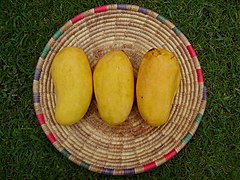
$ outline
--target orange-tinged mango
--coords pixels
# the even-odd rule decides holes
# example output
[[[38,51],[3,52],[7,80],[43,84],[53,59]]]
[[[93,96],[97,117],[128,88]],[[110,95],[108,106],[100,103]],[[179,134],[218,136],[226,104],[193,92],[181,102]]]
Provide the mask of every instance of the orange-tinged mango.
[[[136,91],[137,103],[139,111],[143,119],[149,124],[153,126],[159,126],[163,124],[168,120],[174,99],[179,87],[181,75],[179,63],[175,57],[170,51],[163,49],[152,49],[145,54],[142,60],[138,73],[137,81],[136,86]]]

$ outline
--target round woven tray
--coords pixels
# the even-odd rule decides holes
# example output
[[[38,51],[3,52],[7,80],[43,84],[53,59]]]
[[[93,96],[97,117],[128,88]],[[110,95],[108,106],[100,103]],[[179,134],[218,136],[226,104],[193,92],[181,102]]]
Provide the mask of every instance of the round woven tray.
[[[148,9],[132,5],[120,4],[115,4],[93,8],[80,14],[71,19],[54,34],[45,47],[38,61],[34,77],[33,86],[33,98],[35,110],[38,120],[49,141],[54,145],[56,149],[69,159],[80,166],[95,172],[107,174],[120,175],[135,174],[151,170],[171,159],[182,149],[191,138],[195,132],[201,120],[206,104],[206,89],[204,86],[202,72],[200,65],[195,52],[188,40],[178,28],[165,18],[154,12]],[[109,126],[102,121],[99,116],[94,95],[88,111],[81,121],[71,126],[62,126],[57,123],[54,116],[55,108],[55,95],[54,88],[50,74],[50,69],[52,61],[57,52],[68,46],[76,46],[81,48],[86,52],[93,70],[98,60],[106,53],[113,50],[123,50],[129,57],[133,65],[135,78],[144,53],[153,48],[160,47],[165,48],[173,52],[179,61],[181,68],[181,85],[174,102],[168,122],[159,127],[151,127],[144,122],[139,113],[135,102],[129,117],[123,124],[116,126]]]

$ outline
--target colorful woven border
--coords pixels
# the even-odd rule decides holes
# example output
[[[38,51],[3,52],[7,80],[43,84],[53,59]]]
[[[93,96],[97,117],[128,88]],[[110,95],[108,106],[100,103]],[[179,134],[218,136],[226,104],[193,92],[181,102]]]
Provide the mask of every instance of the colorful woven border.
[[[155,18],[167,26],[183,41],[190,56],[195,65],[197,77],[197,82],[203,84],[204,82],[203,74],[195,51],[192,46],[182,32],[173,24],[168,20],[162,16],[146,8],[140,7],[134,5],[122,4],[114,4],[112,5],[107,5],[94,8],[82,13],[77,15],[71,19],[54,34],[45,47],[42,52],[37,65],[34,76],[33,87],[33,101],[37,118],[39,123],[40,124],[48,139],[64,156],[76,163],[80,166],[86,169],[100,173],[111,175],[131,175],[140,173],[155,169],[157,167],[173,158],[190,140],[198,127],[204,113],[205,108],[207,99],[207,94],[205,85],[203,88],[203,96],[201,105],[200,110],[195,119],[190,130],[180,142],[175,146],[179,148],[175,148],[171,150],[162,157],[156,161],[150,162],[140,167],[133,168],[127,169],[110,169],[102,167],[98,167],[89,164],[85,162],[77,162],[73,159],[71,154],[66,149],[61,146],[55,137],[53,133],[49,131],[49,129],[46,124],[45,118],[40,105],[40,97],[38,89],[39,85],[39,80],[41,75],[41,71],[43,63],[48,54],[51,49],[51,45],[70,27],[83,19],[87,16],[91,15],[95,13],[101,13],[112,10],[126,10],[135,11],[151,16]]]

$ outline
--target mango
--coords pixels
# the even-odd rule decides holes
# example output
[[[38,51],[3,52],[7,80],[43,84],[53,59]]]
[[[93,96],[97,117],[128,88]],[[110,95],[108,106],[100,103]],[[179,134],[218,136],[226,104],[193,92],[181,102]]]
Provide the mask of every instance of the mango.
[[[126,54],[122,51],[113,51],[104,55],[98,62],[94,70],[93,75],[93,80],[95,97],[97,102],[98,111],[101,118],[105,122],[110,125],[117,125],[125,121],[128,117],[131,111],[134,99],[134,77],[132,65],[129,59]]]
[[[93,89],[92,78],[92,74],[89,62],[87,57],[83,50],[79,48],[75,47],[67,47],[62,49],[59,53],[57,53],[53,60],[51,67],[51,74],[56,94],[56,102],[55,117],[57,122],[62,125],[70,125],[80,121],[87,111],[91,101]]]
[[[136,86],[136,93],[137,103],[138,109],[143,119],[149,124],[153,126],[160,126],[164,124],[168,120],[175,96],[177,92],[180,85],[181,73],[179,64],[174,54],[169,51],[165,49],[159,48],[161,49],[153,49],[149,51],[144,55],[138,71]]]

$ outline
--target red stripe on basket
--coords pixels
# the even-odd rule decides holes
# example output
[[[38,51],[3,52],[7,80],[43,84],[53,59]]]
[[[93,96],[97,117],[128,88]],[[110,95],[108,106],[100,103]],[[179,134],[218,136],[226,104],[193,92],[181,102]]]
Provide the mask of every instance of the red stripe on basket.
[[[39,124],[41,125],[45,124],[45,122],[44,115],[42,114],[38,114],[37,116]]]
[[[173,150],[169,152],[169,153],[164,155],[164,157],[167,161],[173,158],[177,153],[177,152],[174,148]]]
[[[152,162],[145,165],[144,166],[144,170],[145,172],[153,169],[157,167],[156,163],[155,162],[155,161]]]
[[[56,138],[54,137],[53,133],[49,133],[47,136],[48,140],[52,143],[56,142]]]
[[[202,71],[202,69],[196,69],[198,82],[204,82]]]
[[[81,13],[77,15],[71,19],[72,23],[74,24],[80,20],[84,18],[84,17]]]
[[[192,46],[193,45],[188,45],[187,48],[189,53],[191,57],[192,58],[196,56],[196,53]]]
[[[94,9],[94,13],[104,12],[107,11],[107,6],[105,5],[106,6],[95,7]]]

